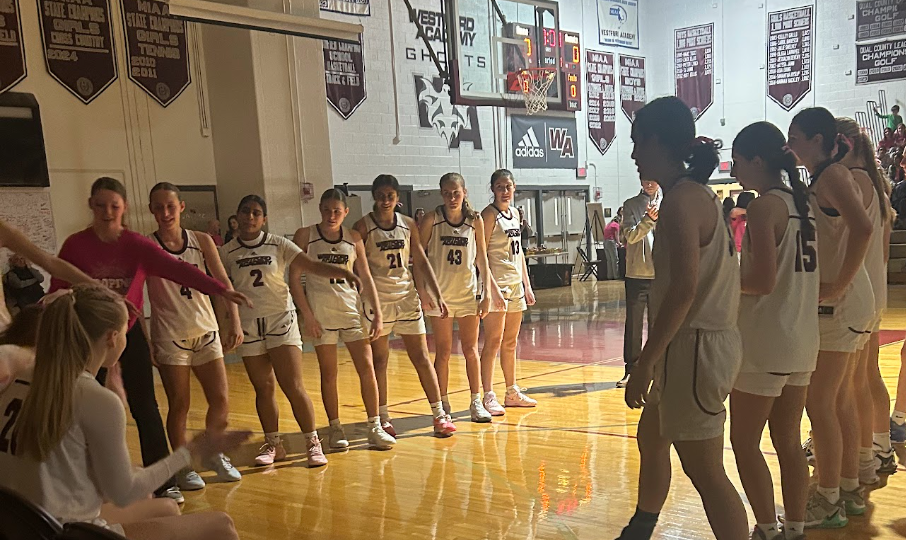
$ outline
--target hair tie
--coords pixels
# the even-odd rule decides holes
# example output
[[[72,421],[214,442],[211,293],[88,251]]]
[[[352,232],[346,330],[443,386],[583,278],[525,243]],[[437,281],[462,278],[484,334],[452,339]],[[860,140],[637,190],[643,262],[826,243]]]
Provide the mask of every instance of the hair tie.
[[[852,140],[842,133],[838,133],[835,139],[835,141],[838,145],[842,145],[846,146],[847,150],[851,149],[853,148],[853,144]]]
[[[714,141],[712,139],[705,136],[700,136],[695,139],[694,138],[693,144],[705,144],[712,145]]]
[[[54,302],[59,299],[66,296],[73,295],[73,290],[71,289],[61,289],[46,295],[38,302],[40,306],[46,307]],[[75,304],[75,297],[73,296],[73,304]]]

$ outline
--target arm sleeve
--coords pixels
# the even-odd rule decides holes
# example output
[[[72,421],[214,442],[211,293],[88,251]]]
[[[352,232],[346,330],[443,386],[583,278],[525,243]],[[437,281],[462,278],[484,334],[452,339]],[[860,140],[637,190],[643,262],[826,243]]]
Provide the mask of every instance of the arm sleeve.
[[[21,289],[27,287],[32,284],[36,281],[33,279],[21,280],[15,272],[11,271],[6,274],[7,278],[7,282],[10,287],[14,289]]]
[[[170,280],[180,285],[194,289],[208,295],[219,295],[225,291],[225,286],[221,283],[193,266],[177,259],[164,252],[160,247],[150,240],[137,234],[131,237],[130,254],[140,260],[150,275]]]
[[[118,506],[123,507],[148,496],[178,471],[190,465],[190,454],[186,448],[181,448],[167,457],[145,468],[133,469],[126,443],[125,420],[125,410],[116,395],[92,381],[83,393],[79,420],[86,438],[89,464],[98,487],[103,497]]]
[[[85,270],[76,263],[73,256],[75,250],[72,244],[71,237],[64,241],[57,257],[72,264],[84,272]],[[59,278],[52,276],[48,293],[51,293],[57,290],[71,287],[71,284]]]

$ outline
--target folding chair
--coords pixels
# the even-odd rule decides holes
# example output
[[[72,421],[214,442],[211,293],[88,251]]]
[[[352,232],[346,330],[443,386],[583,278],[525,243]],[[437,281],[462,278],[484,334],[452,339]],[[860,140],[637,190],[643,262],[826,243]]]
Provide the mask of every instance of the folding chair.
[[[40,508],[11,490],[0,487],[0,538],[7,540],[54,540],[62,528],[59,522]]]
[[[602,261],[594,260],[589,260],[585,250],[580,247],[576,247],[581,258],[582,267],[581,270],[582,274],[579,279],[579,281],[587,281],[593,275],[597,280],[598,276],[597,274],[598,268],[598,264]]]

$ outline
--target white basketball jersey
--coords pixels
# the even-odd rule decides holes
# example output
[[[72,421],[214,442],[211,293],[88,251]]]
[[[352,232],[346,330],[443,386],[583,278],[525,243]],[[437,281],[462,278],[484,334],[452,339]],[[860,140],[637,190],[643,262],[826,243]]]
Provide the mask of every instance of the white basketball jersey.
[[[811,230],[803,230],[801,217],[796,207],[792,192],[784,188],[774,188],[765,193],[764,197],[778,197],[786,203],[789,215],[785,232],[777,249],[777,268],[775,288],[769,295],[741,295],[738,323],[743,345],[743,361],[741,372],[772,373],[810,372],[815,369],[820,338],[817,313],[818,295],[820,280],[814,213],[810,208],[808,218],[812,224]],[[741,273],[744,277],[755,271],[751,246],[750,232],[748,228],[743,239],[741,258]]]
[[[446,218],[443,205],[435,210],[435,222],[428,245],[427,255],[438,281],[442,295],[447,303],[456,305],[460,303],[474,301],[478,292],[478,283],[475,264],[477,252],[474,223],[474,217],[464,217],[460,224],[452,224]]]
[[[254,310],[240,305],[240,315],[243,320],[268,317],[295,310],[285,277],[286,269],[302,251],[297,245],[284,237],[262,232],[258,239],[250,243],[244,243],[240,238],[236,237],[220,249],[221,258],[235,289],[248,297],[254,305]]]
[[[525,261],[521,241],[521,225],[518,212],[511,207],[506,214],[500,210],[493,204],[489,206],[496,212],[496,216],[487,251],[490,271],[500,288],[513,286],[522,282]]]
[[[887,308],[887,266],[884,256],[884,233],[885,225],[881,213],[881,202],[878,198],[876,190],[872,190],[872,199],[867,211],[869,218],[872,223],[872,234],[864,264],[871,283],[875,301],[875,311],[879,312]]]
[[[717,218],[715,230],[711,239],[699,252],[699,272],[697,288],[693,303],[681,327],[683,329],[695,329],[709,331],[736,330],[740,296],[740,270],[735,248],[735,243],[724,220],[722,205],[715,193],[705,186],[689,180],[680,180],[680,182],[690,182],[706,191],[712,200]],[[653,254],[656,278],[653,282],[651,293],[652,316],[650,320],[656,321],[657,313],[671,285],[669,246],[664,241],[658,240],[653,247]]]
[[[344,279],[328,278],[308,273],[306,277],[306,297],[319,323],[324,330],[339,330],[360,326],[360,316],[358,310],[358,293],[354,287]],[[309,228],[310,232],[307,253],[313,259],[326,264],[341,266],[352,272],[356,256],[356,251],[350,230],[344,227],[340,228],[340,238],[335,241],[327,240],[322,234],[317,224]]]
[[[218,323],[209,297],[198,291],[159,277],[149,276],[147,280],[148,294],[151,306],[151,338],[155,341],[178,341],[194,338],[218,330]],[[156,233],[152,233],[147,236],[159,244],[161,248],[175,258],[192,265],[206,273],[207,267],[195,232],[183,229],[183,248],[178,251],[170,251],[158,237]]]
[[[364,219],[368,231],[365,237],[365,248],[367,259],[378,293],[381,304],[385,304],[397,301],[409,295],[414,289],[414,283],[408,264],[410,254],[411,238],[411,233],[401,214],[395,213],[393,226],[388,229],[384,229],[377,225],[373,217],[373,213],[369,213]]]

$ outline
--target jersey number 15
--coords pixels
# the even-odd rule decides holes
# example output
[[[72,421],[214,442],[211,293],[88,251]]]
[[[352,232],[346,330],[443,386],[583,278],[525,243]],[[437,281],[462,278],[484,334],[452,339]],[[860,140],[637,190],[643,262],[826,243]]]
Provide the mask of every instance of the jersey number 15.
[[[796,248],[797,250],[795,262],[795,272],[805,272],[810,273],[816,271],[818,262],[817,257],[817,251],[815,246],[816,234],[814,230],[804,231],[799,230],[796,236]]]

